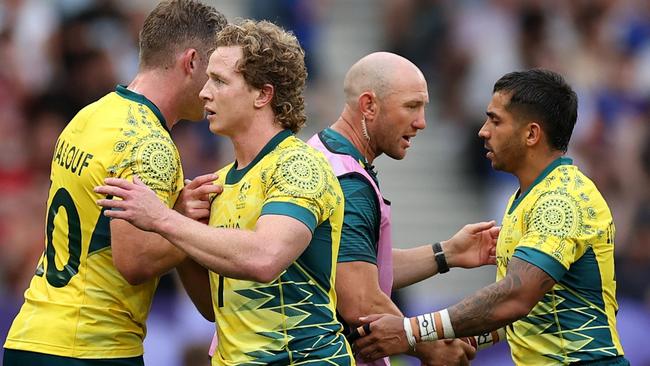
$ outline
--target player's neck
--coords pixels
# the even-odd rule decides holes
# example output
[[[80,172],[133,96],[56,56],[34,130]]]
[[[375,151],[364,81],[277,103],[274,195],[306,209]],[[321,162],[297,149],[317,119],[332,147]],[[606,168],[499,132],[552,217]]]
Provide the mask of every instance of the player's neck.
[[[152,102],[160,111],[164,117],[166,122],[167,128],[170,129],[179,121],[179,112],[175,101],[179,99],[169,90],[175,90],[169,76],[153,70],[139,72],[127,88],[134,92],[142,95]]]
[[[553,151],[547,151],[543,152],[535,151],[529,151],[522,166],[515,174],[519,180],[520,192],[524,192],[529,189],[532,184],[553,161],[565,154],[560,151],[555,150]]]
[[[255,119],[253,123],[250,123],[246,129],[238,132],[232,136],[229,136],[233,144],[234,155],[237,162],[237,168],[240,169],[244,168],[250,164],[266,145],[274,137],[283,130],[282,126],[278,123],[274,122],[273,117],[262,116]]]
[[[361,123],[353,123],[355,117],[344,111],[336,122],[330,127],[334,130],[339,133],[349,141],[365,158],[370,165],[376,156],[376,155],[372,149],[369,141],[365,138],[361,129]]]

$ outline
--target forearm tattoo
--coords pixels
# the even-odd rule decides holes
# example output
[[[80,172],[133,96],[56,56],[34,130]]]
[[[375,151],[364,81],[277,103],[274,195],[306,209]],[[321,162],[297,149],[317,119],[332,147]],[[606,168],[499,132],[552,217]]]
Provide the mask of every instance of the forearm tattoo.
[[[464,299],[459,303],[448,309],[456,337],[477,335],[500,328],[517,320],[518,316],[515,312],[509,311],[512,307],[507,305],[507,301],[518,301],[516,297],[524,284],[530,285],[534,284],[534,290],[540,297],[554,285],[554,280],[539,268],[524,261],[513,258],[508,265],[508,271],[505,278],[480,290],[475,294]],[[532,297],[527,293],[525,297]],[[531,291],[529,287],[526,291]]]

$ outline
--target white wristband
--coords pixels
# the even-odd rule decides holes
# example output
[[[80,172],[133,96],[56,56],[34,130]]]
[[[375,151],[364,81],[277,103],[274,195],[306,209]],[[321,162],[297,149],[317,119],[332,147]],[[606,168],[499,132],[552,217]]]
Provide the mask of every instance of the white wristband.
[[[410,322],[410,318],[406,317],[404,317],[404,321],[403,323],[406,336],[409,345],[415,352],[416,341],[415,337],[413,333],[412,327]]]
[[[498,330],[490,332],[485,333],[481,335],[475,337],[476,346],[477,350],[481,350],[489,347],[497,343],[502,340],[506,339],[506,335],[505,328],[499,328]]]
[[[447,309],[443,310],[439,312],[442,322],[443,328],[443,337],[447,339],[450,339],[455,338],[455,333],[452,326],[449,314]]]

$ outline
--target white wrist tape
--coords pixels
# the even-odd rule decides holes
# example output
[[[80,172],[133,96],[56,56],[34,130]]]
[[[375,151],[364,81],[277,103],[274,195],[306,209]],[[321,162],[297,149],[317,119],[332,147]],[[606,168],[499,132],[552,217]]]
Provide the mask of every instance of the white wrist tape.
[[[476,346],[477,350],[481,350],[489,347],[497,343],[502,340],[506,340],[506,335],[505,328],[499,328],[498,330],[482,334],[474,337],[476,342]]]
[[[410,318],[406,317],[404,319],[404,323],[403,323],[406,336],[409,345],[414,351],[415,349],[416,343],[416,339],[414,335],[413,334],[412,326],[411,325]]]
[[[443,337],[441,338],[450,339],[455,338],[455,333],[452,326],[449,314],[447,309],[443,310],[439,312],[441,318],[443,329]]]
[[[441,311],[421,315],[417,317],[420,333],[420,341],[435,341],[439,339],[450,339],[455,337],[455,333],[453,329],[448,311],[445,309]]]
[[[428,313],[417,316],[417,319],[420,332],[420,342],[427,341],[434,341],[439,339],[438,335],[434,320],[433,313]]]

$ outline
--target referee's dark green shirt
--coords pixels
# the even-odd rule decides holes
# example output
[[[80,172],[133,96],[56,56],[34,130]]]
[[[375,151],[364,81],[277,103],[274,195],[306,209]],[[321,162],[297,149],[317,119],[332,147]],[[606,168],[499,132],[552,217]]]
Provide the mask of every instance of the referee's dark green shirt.
[[[373,188],[366,178],[357,173],[338,177],[345,199],[345,205],[343,226],[338,257],[338,262],[347,262],[362,261],[377,265],[377,243],[380,220],[377,198]],[[325,145],[335,153],[350,155],[362,164],[379,187],[376,174],[363,156],[350,141],[337,132],[328,128],[323,131],[321,137]]]

